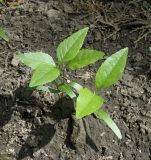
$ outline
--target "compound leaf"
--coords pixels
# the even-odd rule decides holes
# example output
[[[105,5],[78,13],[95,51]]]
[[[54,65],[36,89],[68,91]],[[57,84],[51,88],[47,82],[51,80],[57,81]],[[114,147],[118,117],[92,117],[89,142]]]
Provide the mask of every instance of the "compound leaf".
[[[73,70],[76,69],[82,68],[97,61],[98,60],[103,58],[104,54],[104,53],[99,51],[87,49],[82,49],[84,50],[80,50],[76,56],[75,58],[70,61],[69,60],[68,67]]]
[[[82,89],[79,93],[79,95],[77,99],[76,106],[76,118],[78,119],[82,118],[87,115],[89,115],[94,112],[98,110],[102,105],[104,101],[103,98],[96,95],[88,89],[86,88]]]
[[[53,65],[44,64],[42,64],[38,66],[34,72],[29,85],[31,87],[39,86],[45,84],[49,82],[51,82],[57,78],[59,76],[60,72],[58,68],[54,67],[51,66]]]
[[[128,48],[125,48],[121,50],[112,55],[106,59],[99,69],[96,75],[95,84],[97,89],[105,88],[117,82],[121,77],[122,73],[124,70],[126,63],[128,52]]]
[[[45,64],[53,66],[55,66],[55,64],[51,56],[45,53],[41,52],[30,52],[28,53],[20,54],[16,55],[16,58],[20,60],[21,62],[30,67],[33,69],[35,69],[41,64]]]
[[[88,31],[88,27],[87,27],[83,29],[82,29],[77,32],[73,34],[67,38],[62,42],[60,44],[57,49],[57,55],[59,62],[63,63],[71,60],[76,56],[83,44],[85,38]]]
[[[103,120],[109,127],[109,128],[113,129],[112,130],[116,135],[119,139],[122,139],[122,137],[121,133],[119,129],[115,123],[107,113],[101,109],[100,109],[96,111],[95,114],[98,118]]]

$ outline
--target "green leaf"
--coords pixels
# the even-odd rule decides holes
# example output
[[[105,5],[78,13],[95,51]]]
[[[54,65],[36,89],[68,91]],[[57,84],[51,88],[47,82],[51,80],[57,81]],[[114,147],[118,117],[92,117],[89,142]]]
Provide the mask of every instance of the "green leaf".
[[[60,91],[56,89],[52,88],[48,86],[39,86],[34,89],[36,89],[40,91],[42,91],[50,93],[59,93]]]
[[[5,31],[1,28],[0,29],[0,39],[3,39],[7,42],[9,42],[9,37],[7,36]]]
[[[71,87],[67,84],[63,84],[59,85],[59,87],[60,91],[65,92],[69,97],[73,99],[76,98],[76,94],[72,91]]]
[[[116,134],[119,139],[122,139],[122,137],[121,133],[119,129],[115,123],[107,113],[101,109],[100,109],[95,112],[95,113],[98,118],[103,120],[109,127],[109,129],[110,127],[115,134]]]
[[[83,89],[79,92],[79,95],[77,99],[76,106],[76,118],[78,119],[82,118],[87,115],[89,115],[94,112],[98,110],[102,105],[104,101],[103,98],[96,95],[89,90],[90,89],[85,88]]]
[[[69,37],[67,38],[62,42],[60,44],[57,49],[57,55],[59,62],[63,63],[66,62],[70,61],[71,60],[76,56],[83,44],[85,38],[88,31],[88,27],[87,27],[83,29],[82,29],[77,32],[73,34]]]
[[[78,94],[83,88],[83,86],[75,82],[71,82],[69,83],[68,84],[68,85],[75,89]]]
[[[69,60],[68,67],[73,70],[76,69],[82,68],[97,61],[98,60],[103,58],[104,54],[104,53],[99,51],[86,49],[82,49],[84,50],[80,50],[75,58],[70,61]]]
[[[51,56],[45,53],[41,52],[30,52],[28,53],[20,54],[16,55],[16,58],[20,60],[21,62],[30,67],[33,69],[35,69],[41,64],[45,64],[53,66],[55,66],[55,64]]]
[[[128,48],[125,48],[121,50],[112,55],[106,59],[99,69],[96,75],[96,77],[95,84],[97,89],[105,88],[117,82],[121,77],[122,73],[124,70],[126,63],[128,52]]]
[[[34,72],[30,82],[30,85],[28,86],[33,87],[45,84],[49,82],[51,82],[57,78],[59,76],[60,72],[58,68],[54,67],[51,66],[53,65],[44,64],[42,64],[38,66]]]
[[[1,2],[3,5],[4,1],[5,0],[0,0],[0,4]]]

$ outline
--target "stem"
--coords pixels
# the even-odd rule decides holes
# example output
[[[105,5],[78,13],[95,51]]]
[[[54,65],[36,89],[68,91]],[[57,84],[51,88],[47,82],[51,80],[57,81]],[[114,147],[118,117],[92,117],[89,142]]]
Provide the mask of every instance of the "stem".
[[[65,83],[65,67],[66,66],[62,65],[62,70],[61,68],[62,73],[63,83]]]
[[[58,77],[54,82],[55,87],[56,85],[57,90],[59,90],[59,86],[58,88],[59,84],[58,81]],[[61,99],[61,97],[59,93],[61,92],[57,93],[59,99]]]
[[[58,80],[57,78],[54,82],[54,84],[58,90],[59,82],[58,84]]]

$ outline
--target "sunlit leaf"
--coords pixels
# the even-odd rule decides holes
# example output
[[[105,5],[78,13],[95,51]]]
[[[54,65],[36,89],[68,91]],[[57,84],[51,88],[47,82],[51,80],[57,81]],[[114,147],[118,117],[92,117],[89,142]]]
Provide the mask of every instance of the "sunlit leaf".
[[[79,95],[77,99],[76,106],[76,118],[79,119],[84,117],[85,116],[89,115],[94,112],[98,110],[102,105],[104,101],[102,97],[96,95],[88,89],[86,88],[82,89],[79,93]]]
[[[109,86],[110,86],[118,81],[121,77],[122,73],[124,70],[126,63],[128,52],[128,48],[125,48],[121,50],[112,55],[106,59],[99,69],[96,75],[96,77],[95,84],[97,89],[105,88]]]
[[[70,61],[69,60],[68,67],[73,70],[76,69],[82,68],[97,61],[98,60],[103,58],[104,54],[104,53],[99,51],[87,49],[82,49],[84,50],[80,50],[76,56],[75,58]]]
[[[62,42],[60,44],[57,49],[57,55],[59,62],[63,63],[66,62],[70,61],[71,60],[76,56],[83,44],[85,38],[88,31],[88,27],[87,27],[83,29],[82,29],[77,32],[73,34],[69,37],[67,38]]]
[[[55,64],[51,56],[45,53],[41,52],[30,52],[28,53],[20,54],[16,55],[16,58],[20,60],[21,62],[30,67],[33,69],[35,69],[41,64],[45,64],[53,66],[55,66]]]
[[[83,88],[83,86],[75,82],[71,82],[67,84],[72,87],[77,91],[75,92],[79,93]]]
[[[98,118],[103,120],[112,130],[117,136],[119,139],[122,139],[122,137],[121,133],[119,129],[115,123],[107,113],[101,109],[100,109],[95,112],[95,113]]]
[[[51,66],[53,65],[44,64],[42,64],[38,66],[34,72],[30,82],[30,85],[28,86],[32,87],[39,86],[45,84],[49,82],[51,82],[57,78],[59,76],[60,72],[58,68],[54,67]]]
[[[65,92],[69,97],[73,99],[76,98],[76,95],[68,84],[61,84],[60,86],[59,84],[59,89],[63,92]]]

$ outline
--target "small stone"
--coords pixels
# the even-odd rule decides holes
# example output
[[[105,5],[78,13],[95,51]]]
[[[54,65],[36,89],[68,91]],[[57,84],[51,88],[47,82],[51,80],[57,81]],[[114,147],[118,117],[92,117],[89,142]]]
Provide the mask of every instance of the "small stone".
[[[29,13],[33,13],[33,8],[29,8],[28,12],[29,10]]]
[[[67,13],[73,13],[73,9],[70,5],[65,3],[64,6],[64,11]]]
[[[13,155],[15,155],[15,151],[14,148],[10,148],[9,150],[9,154],[10,153]]]
[[[70,83],[71,82],[68,78],[67,81],[67,83]]]
[[[96,31],[95,34],[95,38],[94,38],[96,42],[101,40],[102,36],[100,32],[98,31]]]
[[[17,67],[19,63],[19,60],[18,60],[14,58],[13,58],[11,62],[11,65],[15,67]]]
[[[125,68],[129,71],[133,71],[135,70],[131,67],[130,67]]]
[[[20,42],[20,37],[18,35],[14,35],[16,36],[13,36],[13,39],[16,41]]]
[[[54,9],[51,9],[47,11],[47,16],[50,18],[58,19],[58,18],[60,14],[60,12],[59,11]]]

